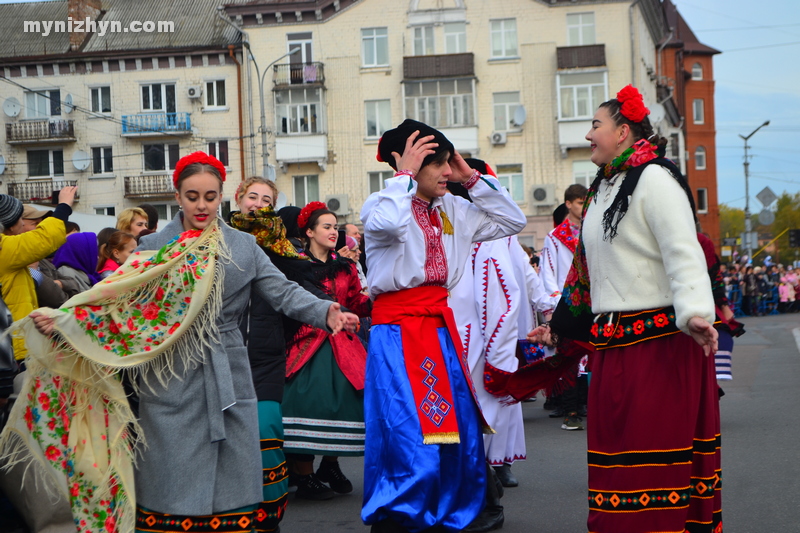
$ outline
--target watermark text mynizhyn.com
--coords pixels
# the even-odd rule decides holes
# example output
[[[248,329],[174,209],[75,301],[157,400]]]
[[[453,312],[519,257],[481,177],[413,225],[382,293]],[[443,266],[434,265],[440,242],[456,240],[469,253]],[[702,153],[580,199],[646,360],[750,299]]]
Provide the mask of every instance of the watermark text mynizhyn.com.
[[[173,33],[175,29],[174,21],[133,21],[123,28],[121,21],[92,20],[89,16],[82,20],[73,20],[71,16],[65,21],[61,20],[57,21],[24,21],[24,33],[38,33],[44,36],[48,36],[52,33],[94,33],[101,37],[109,33],[138,33],[142,32],[149,33]]]

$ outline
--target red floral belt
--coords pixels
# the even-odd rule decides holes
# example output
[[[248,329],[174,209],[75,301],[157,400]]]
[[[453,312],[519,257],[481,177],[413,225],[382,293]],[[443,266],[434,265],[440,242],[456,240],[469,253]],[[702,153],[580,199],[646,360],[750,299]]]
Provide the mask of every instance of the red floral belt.
[[[598,314],[590,331],[592,344],[598,350],[628,346],[652,339],[671,335],[679,332],[676,322],[676,313],[673,305],[657,309],[631,312],[619,312]]]

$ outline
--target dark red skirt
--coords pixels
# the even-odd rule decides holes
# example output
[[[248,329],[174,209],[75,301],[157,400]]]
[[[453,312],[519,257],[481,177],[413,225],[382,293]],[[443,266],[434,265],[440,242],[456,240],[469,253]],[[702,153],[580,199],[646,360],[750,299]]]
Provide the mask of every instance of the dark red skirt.
[[[713,355],[708,358],[690,336],[679,333],[626,347],[599,351],[593,354],[588,407],[589,518],[587,527],[591,533],[722,533],[720,427],[719,404]]]

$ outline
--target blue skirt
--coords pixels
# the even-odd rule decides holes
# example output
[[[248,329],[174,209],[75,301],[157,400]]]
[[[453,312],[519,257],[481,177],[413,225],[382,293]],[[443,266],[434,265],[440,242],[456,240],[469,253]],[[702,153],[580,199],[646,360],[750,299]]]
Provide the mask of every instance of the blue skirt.
[[[460,437],[460,444],[424,444],[418,414],[404,362],[399,325],[373,325],[370,335],[364,394],[364,408],[366,421],[363,521],[370,524],[389,518],[413,532],[439,526],[448,531],[461,531],[481,512],[485,502],[485,458],[480,417],[477,407],[446,328],[438,328],[438,336],[451,386]]]

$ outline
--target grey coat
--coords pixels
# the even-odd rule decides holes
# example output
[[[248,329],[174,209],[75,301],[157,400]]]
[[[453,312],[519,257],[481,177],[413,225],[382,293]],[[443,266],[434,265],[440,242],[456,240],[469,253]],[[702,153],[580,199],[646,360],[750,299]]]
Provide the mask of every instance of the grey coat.
[[[155,389],[152,393],[147,385],[141,386],[139,415],[146,442],[139,452],[135,475],[137,504],[154,511],[171,514],[196,516],[221,512],[259,503],[262,498],[262,479],[257,404],[248,357],[239,328],[242,313],[250,299],[251,288],[280,312],[298,320],[327,330],[326,317],[331,302],[320,300],[290,281],[272,264],[251,235],[231,228],[220,220],[224,240],[235,263],[224,264],[223,309],[217,322],[221,335],[222,344],[204,354],[206,362],[194,368],[175,367],[182,379],[172,378],[164,390],[151,375],[148,383]],[[157,250],[183,230],[180,213],[161,232],[141,238],[139,250]]]

